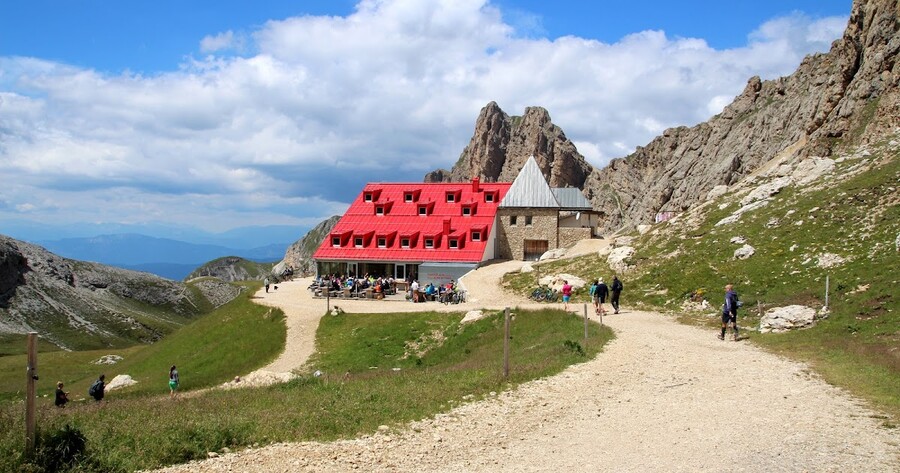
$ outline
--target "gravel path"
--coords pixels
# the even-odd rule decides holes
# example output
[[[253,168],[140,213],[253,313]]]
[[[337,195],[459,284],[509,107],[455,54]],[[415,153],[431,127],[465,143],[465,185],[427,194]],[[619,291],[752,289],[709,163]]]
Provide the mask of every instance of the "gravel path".
[[[713,332],[676,323],[660,314],[626,311],[603,319],[618,335],[595,359],[572,367],[555,376],[527,383],[515,390],[462,405],[445,414],[406,425],[398,425],[362,438],[335,442],[278,444],[166,469],[170,472],[279,471],[411,471],[472,472],[571,471],[900,471],[900,430],[881,427],[881,419],[859,401],[819,380],[803,365],[766,353],[745,342],[720,342]],[[515,305],[497,286],[495,275],[516,266],[509,262],[481,268],[463,279],[474,298]],[[432,309],[440,305],[376,301],[335,301],[347,311],[410,310]],[[282,306],[278,301],[293,298],[296,292],[279,290],[276,295],[266,295],[266,302],[299,311],[312,309],[308,301]],[[306,358],[299,356],[290,360],[284,356],[270,366],[289,367]],[[444,310],[464,310],[484,305],[479,301],[459,306],[439,306]]]

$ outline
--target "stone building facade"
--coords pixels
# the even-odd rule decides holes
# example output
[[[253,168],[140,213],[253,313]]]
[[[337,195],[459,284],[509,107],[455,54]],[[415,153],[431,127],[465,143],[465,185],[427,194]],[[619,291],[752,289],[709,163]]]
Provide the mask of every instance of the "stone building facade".
[[[499,208],[498,212],[497,239],[497,258],[514,260],[532,259],[535,253],[539,254],[560,246],[558,235],[558,211],[554,209],[534,208]],[[538,242],[547,242],[544,245]]]

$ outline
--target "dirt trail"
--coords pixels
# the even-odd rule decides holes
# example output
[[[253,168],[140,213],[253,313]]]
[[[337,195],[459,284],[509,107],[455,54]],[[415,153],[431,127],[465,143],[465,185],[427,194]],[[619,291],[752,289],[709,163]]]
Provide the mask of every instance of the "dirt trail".
[[[883,428],[877,414],[844,392],[821,381],[803,365],[769,354],[745,342],[720,342],[712,331],[678,324],[660,314],[623,310],[622,314],[603,318],[618,336],[597,358],[572,367],[557,375],[521,385],[518,389],[457,407],[448,413],[357,439],[327,443],[310,442],[273,445],[170,468],[163,471],[439,471],[443,472],[550,471],[900,471],[900,429]],[[365,312],[433,309],[456,310],[481,307],[486,299],[495,307],[526,302],[499,291],[496,275],[515,267],[514,262],[483,267],[462,280],[476,301],[461,306],[375,301],[333,301],[349,312]],[[303,282],[284,284],[275,295],[264,295],[264,302],[283,307],[288,314],[288,323],[310,340],[308,346],[269,365],[281,369],[299,365],[312,350],[309,326],[315,313],[322,314],[325,301],[305,299],[291,287],[306,289]]]

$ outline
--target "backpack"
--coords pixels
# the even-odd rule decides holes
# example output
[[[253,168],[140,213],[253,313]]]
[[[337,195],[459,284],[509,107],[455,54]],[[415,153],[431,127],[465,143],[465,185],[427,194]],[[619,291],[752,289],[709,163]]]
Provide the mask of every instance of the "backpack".
[[[89,396],[96,398],[100,393],[101,385],[101,381],[98,379],[91,385],[88,391]]]

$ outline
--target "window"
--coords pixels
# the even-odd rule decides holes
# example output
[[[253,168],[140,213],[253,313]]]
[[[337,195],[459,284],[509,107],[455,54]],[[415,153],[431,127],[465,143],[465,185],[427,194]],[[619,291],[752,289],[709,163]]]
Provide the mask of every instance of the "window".
[[[361,237],[355,237],[354,240],[354,246],[358,248],[364,247],[363,246],[363,238]]]
[[[447,203],[451,203],[455,202],[455,194],[451,193],[447,193],[446,196],[446,201]]]
[[[425,206],[420,206],[418,209],[418,215],[423,216],[427,215],[427,207]]]
[[[490,192],[484,194],[484,199],[486,203],[490,203],[494,202],[494,194]]]
[[[481,232],[477,231],[473,231],[471,235],[472,242],[473,241],[481,241]]]
[[[532,216],[530,215],[526,216],[525,217],[525,226],[532,226]]]
[[[341,245],[341,241],[340,237],[332,237],[332,246],[336,247],[340,247]]]
[[[434,239],[430,238],[426,238],[424,241],[424,244],[425,248],[434,248]]]
[[[382,206],[377,206],[375,209],[375,214],[378,215],[384,215],[384,207]]]
[[[462,215],[465,216],[470,216],[472,212],[470,211],[472,210],[471,207],[463,207],[462,210]]]
[[[386,238],[381,237],[377,239],[377,246],[380,248],[385,248],[386,246]]]
[[[450,239],[449,242],[449,248],[454,249],[458,248],[459,247],[457,239]]]
[[[517,224],[517,217],[516,215],[512,215],[511,217],[510,215],[510,226],[516,226]]]
[[[413,202],[413,194],[411,193],[405,193],[404,196],[404,202],[410,203],[408,202]]]
[[[400,242],[401,244],[401,248],[409,248],[410,246],[410,239],[408,238],[402,238]]]
[[[365,193],[364,196],[364,201],[367,202],[372,202],[373,200],[373,194],[371,193]]]

